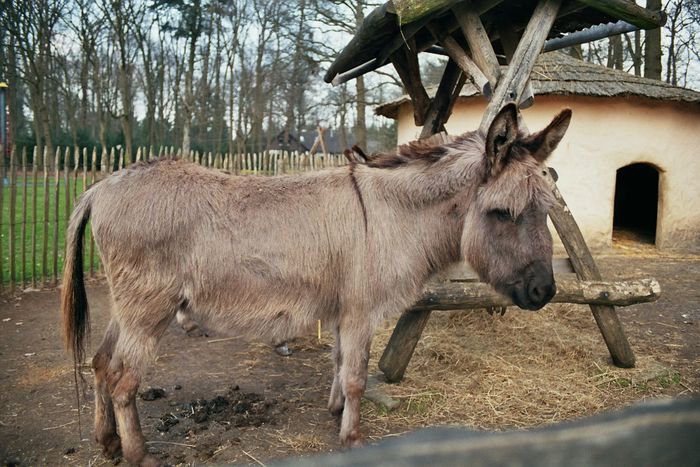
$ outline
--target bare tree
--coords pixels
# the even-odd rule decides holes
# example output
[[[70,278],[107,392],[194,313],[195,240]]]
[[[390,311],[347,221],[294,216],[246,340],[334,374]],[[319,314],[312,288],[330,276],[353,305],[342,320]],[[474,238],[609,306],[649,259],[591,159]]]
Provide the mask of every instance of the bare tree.
[[[30,101],[30,105],[34,118],[34,126],[37,146],[41,147],[43,142],[49,152],[53,152],[53,142],[49,108],[51,97],[51,79],[56,76],[52,74],[52,47],[56,27],[63,12],[65,4],[64,0],[37,0],[30,2],[10,2],[6,5],[2,21],[2,28],[6,30],[12,38],[12,42],[18,53],[21,63],[21,72],[17,75],[28,86]]]
[[[648,78],[660,80],[662,71],[661,64],[661,29],[653,29],[645,32],[644,67],[644,76]],[[647,0],[645,8],[656,11],[661,10],[661,0]]]

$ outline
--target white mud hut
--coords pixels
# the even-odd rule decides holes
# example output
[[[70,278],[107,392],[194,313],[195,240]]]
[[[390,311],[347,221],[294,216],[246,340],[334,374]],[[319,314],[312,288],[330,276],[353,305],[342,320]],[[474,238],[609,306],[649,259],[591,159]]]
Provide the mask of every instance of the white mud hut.
[[[549,162],[559,174],[558,185],[581,229],[589,246],[599,251],[611,246],[613,233],[632,234],[637,238],[652,242],[660,249],[690,252],[700,252],[700,109],[700,93],[577,60],[561,53],[555,52],[540,56],[531,77],[537,104],[523,112],[526,123],[532,128],[543,128],[552,116],[565,107],[573,108],[573,120],[565,138]],[[445,126],[449,133],[459,134],[479,127],[487,102],[467,81]],[[376,108],[377,114],[398,120],[398,143],[418,139],[421,129],[415,126],[410,98],[405,96]]]

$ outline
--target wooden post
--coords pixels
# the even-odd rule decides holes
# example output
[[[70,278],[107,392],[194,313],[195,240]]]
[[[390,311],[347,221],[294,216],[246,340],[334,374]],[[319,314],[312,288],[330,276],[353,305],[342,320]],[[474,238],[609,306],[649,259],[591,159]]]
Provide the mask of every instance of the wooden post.
[[[39,147],[35,146],[34,148],[32,162],[32,210],[31,245],[31,263],[32,287],[37,288],[37,277],[38,271],[36,266],[37,256],[37,247],[36,243],[37,239],[37,228],[38,224],[37,211],[38,174],[38,166],[40,158]]]
[[[9,235],[9,266],[10,290],[14,292],[16,280],[16,269],[15,252],[16,246],[15,237],[16,205],[16,146],[13,146],[10,156],[10,177],[9,181],[10,185],[9,212],[9,227],[8,231]]]
[[[53,274],[53,278],[52,283],[54,287],[57,285],[59,271],[58,270],[58,241],[59,231],[60,185],[60,175],[61,153],[60,147],[56,148],[54,163],[54,174],[53,199],[54,203],[53,216],[53,237],[52,250],[53,260],[52,262],[53,266],[52,270]]]
[[[27,273],[26,261],[27,259],[26,249],[27,219],[27,200],[28,190],[27,167],[27,158],[26,147],[24,147],[22,151],[22,177],[23,181],[22,198],[22,210],[21,233],[21,243],[20,247],[21,255],[21,281],[22,289],[26,287]]]
[[[92,278],[94,275],[94,247],[95,249],[94,239],[92,233],[92,227],[90,227],[89,242],[89,273]],[[96,180],[97,153],[96,148],[93,148],[91,164],[90,186],[94,184]]]
[[[391,55],[390,59],[411,99],[413,105],[414,119],[415,126],[424,126],[426,115],[430,106],[430,99],[422,83],[420,73],[418,58],[416,51],[415,40],[409,39],[409,46],[405,45],[396,51]]]
[[[463,73],[455,62],[450,59],[447,64],[443,73],[441,80],[426,117],[426,123],[423,127],[419,138],[423,139],[440,132],[444,129],[444,123],[449,117],[452,104],[458,96],[464,82]]]
[[[540,0],[537,5],[515,51],[514,55],[482,118],[480,129],[483,133],[487,131],[496,114],[509,102],[517,102],[525,89],[526,84],[534,67],[537,58],[542,50],[547,36],[556,17],[562,0]]]
[[[2,232],[4,205],[3,203],[4,199],[4,190],[5,168],[5,146],[0,142],[0,232]],[[0,292],[4,287],[4,255],[2,238],[0,235]]]
[[[463,3],[458,3],[452,9],[466,39],[472,55],[472,59],[489,80],[491,89],[495,89],[501,76],[500,66],[490,40],[483,25],[478,12],[475,9],[473,4]]]
[[[501,43],[503,47],[506,57],[508,63],[511,63],[520,38],[518,34],[511,25],[506,25],[498,28]],[[519,108],[524,109],[528,108],[534,104],[534,91],[533,91],[530,79],[528,78],[522,94],[519,99]]]
[[[448,55],[459,67],[465,73],[467,77],[480,91],[482,95],[489,99],[493,93],[488,79],[459,44],[452,36],[443,34],[433,25],[428,25],[428,29],[434,37],[440,41]]]
[[[568,254],[573,267],[579,278],[583,280],[601,280],[601,275],[579,228],[549,172],[547,172],[546,177],[550,184],[555,197],[558,203],[552,206],[549,212],[550,218],[561,239]],[[607,305],[592,305],[590,307],[607,347],[616,366],[626,368],[635,367],[635,357],[618,317],[614,307]]]
[[[43,194],[44,198],[43,223],[42,239],[43,237],[42,252],[42,282],[47,283],[48,281],[48,249],[49,227],[49,181],[50,155],[47,146],[44,146],[43,159]]]

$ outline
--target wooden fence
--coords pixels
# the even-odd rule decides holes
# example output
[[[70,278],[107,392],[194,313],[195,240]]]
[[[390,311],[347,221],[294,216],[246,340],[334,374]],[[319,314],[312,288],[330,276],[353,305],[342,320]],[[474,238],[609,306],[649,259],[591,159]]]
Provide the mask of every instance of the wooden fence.
[[[3,158],[0,170],[0,289],[35,288],[57,286],[62,269],[67,222],[76,199],[86,188],[117,170],[124,168],[125,160],[123,151],[115,148],[102,152],[93,148],[58,148],[51,154],[45,150],[40,153],[36,148],[17,150],[13,148],[8,159]],[[315,154],[280,151],[240,154],[217,154],[192,152],[184,157],[171,146],[155,151],[139,147],[135,155],[135,162],[157,158],[182,158],[201,165],[237,174],[278,175],[345,165],[347,161],[342,154]],[[89,227],[86,234],[85,270],[90,277],[102,271]]]

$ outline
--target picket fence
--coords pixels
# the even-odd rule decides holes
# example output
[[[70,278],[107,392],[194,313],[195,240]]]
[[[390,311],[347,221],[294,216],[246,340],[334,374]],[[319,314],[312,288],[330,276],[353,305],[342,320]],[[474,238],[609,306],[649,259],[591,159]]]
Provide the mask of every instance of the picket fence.
[[[57,148],[51,154],[46,150],[40,151],[36,148],[11,149],[9,157],[4,157],[0,166],[0,289],[4,292],[57,286],[62,269],[65,233],[69,216],[75,201],[86,188],[117,170],[123,169],[128,163],[122,148],[113,148],[108,151],[99,151],[95,148]],[[224,170],[231,173],[264,176],[299,172],[346,165],[347,161],[342,154],[317,154],[271,150],[260,153],[215,154],[192,151],[185,156],[171,147],[158,149],[137,148],[133,163],[158,158],[181,158],[215,170]],[[103,271],[89,227],[85,239],[85,270],[88,276],[94,276]]]

